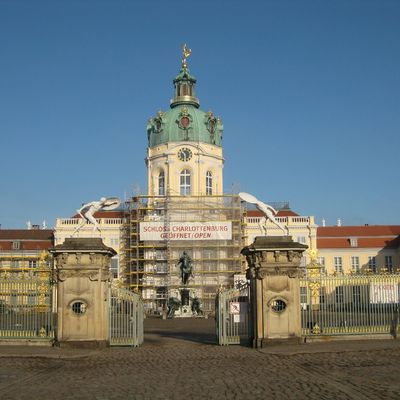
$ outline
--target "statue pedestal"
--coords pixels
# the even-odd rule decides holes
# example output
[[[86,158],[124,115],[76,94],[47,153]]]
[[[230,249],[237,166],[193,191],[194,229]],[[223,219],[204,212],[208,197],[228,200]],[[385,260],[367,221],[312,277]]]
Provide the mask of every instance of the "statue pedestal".
[[[181,287],[176,290],[176,294],[174,297],[178,298],[181,302],[181,306],[175,311],[174,317],[179,318],[189,318],[194,316],[192,310],[192,300],[195,293],[195,289],[193,288],[188,287],[184,286],[186,287]]]
[[[303,252],[307,249],[307,246],[293,241],[288,235],[280,237],[256,237],[253,244],[244,248],[242,252],[246,257],[248,265],[247,276],[250,281],[251,305],[251,316],[250,339],[254,347],[262,347],[272,343],[292,341],[300,342],[301,336],[300,291],[299,279],[304,275],[304,268],[299,267]]]
[[[100,238],[68,238],[63,244],[55,246],[50,252],[54,255],[56,262],[56,274],[58,283],[57,292],[57,304],[58,332],[57,341],[60,346],[99,347],[103,347],[109,345],[109,292],[110,272],[109,268],[110,260],[116,253],[113,249],[105,246]]]

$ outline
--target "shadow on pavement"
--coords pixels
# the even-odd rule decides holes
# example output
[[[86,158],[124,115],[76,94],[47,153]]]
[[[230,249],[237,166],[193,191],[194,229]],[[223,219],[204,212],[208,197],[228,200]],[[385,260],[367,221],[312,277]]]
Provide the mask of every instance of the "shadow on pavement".
[[[216,338],[215,323],[214,319],[192,318],[163,320],[158,318],[149,318],[145,320],[144,327],[144,343],[161,344],[166,343],[171,339],[172,339],[184,342],[195,342],[204,344],[217,345]]]

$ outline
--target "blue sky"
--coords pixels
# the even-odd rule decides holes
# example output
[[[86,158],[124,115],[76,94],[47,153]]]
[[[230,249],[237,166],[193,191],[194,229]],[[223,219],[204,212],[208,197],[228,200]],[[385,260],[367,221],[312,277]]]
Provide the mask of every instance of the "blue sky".
[[[303,215],[314,215],[319,224],[324,217],[329,225],[341,218],[344,225],[373,224],[400,224],[400,191],[398,166],[400,140],[400,2],[387,0],[287,1],[182,1],[102,1],[39,1],[0,0],[0,128],[1,146],[0,223],[3,228],[23,228],[28,220],[39,224],[44,219],[53,227],[56,217],[70,217],[82,203],[104,196],[128,196],[140,187],[141,194],[146,194],[146,122],[160,109],[167,109],[173,93],[172,81],[180,68],[180,47],[185,41],[193,51],[189,61],[190,71],[198,78],[197,91],[203,110],[212,109],[224,122],[225,192],[247,191],[268,202],[290,201],[292,209]]]

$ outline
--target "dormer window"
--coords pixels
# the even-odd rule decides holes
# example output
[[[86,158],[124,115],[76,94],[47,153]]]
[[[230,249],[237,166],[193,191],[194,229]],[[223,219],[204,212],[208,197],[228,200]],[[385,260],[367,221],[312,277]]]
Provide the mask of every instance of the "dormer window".
[[[13,241],[12,244],[12,249],[15,250],[19,250],[20,248],[20,241]]]
[[[349,238],[351,248],[352,247],[357,247],[358,245],[358,239],[353,237],[354,238]]]

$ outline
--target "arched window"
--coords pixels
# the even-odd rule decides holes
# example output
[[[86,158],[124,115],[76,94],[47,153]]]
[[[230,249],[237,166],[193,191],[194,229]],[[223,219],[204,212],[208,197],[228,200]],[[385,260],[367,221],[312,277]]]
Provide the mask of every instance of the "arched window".
[[[206,176],[206,195],[210,195],[214,194],[212,192],[213,181],[212,183],[212,173],[209,171],[207,171]]]
[[[180,174],[180,194],[183,195],[190,195],[191,189],[191,178],[190,171],[186,169],[184,170],[182,170]]]
[[[165,195],[165,174],[163,170],[161,170],[158,177],[158,195],[163,196]]]

